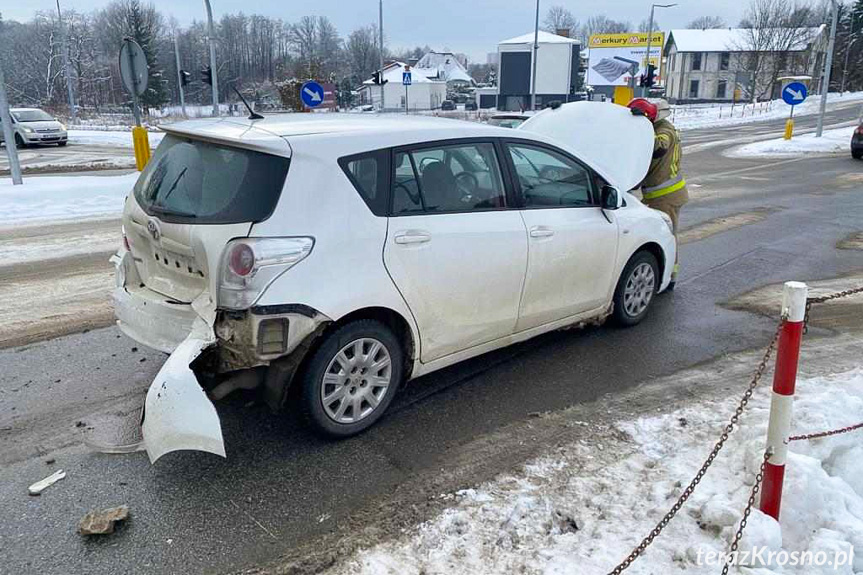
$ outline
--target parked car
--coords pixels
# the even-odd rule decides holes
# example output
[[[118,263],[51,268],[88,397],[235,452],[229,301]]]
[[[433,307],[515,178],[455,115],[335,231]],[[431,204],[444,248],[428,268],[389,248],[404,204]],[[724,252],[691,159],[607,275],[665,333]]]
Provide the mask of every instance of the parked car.
[[[856,129],[852,137],[851,144],[851,151],[853,159],[863,159],[863,123],[861,123]]]
[[[506,128],[516,128],[530,118],[530,115],[511,113],[509,114],[497,114],[490,117],[488,121],[488,125]]]
[[[456,110],[456,106],[454,102],[451,100],[442,100],[440,109],[443,111],[451,111]]]
[[[10,112],[16,146],[20,148],[40,144],[56,144],[61,147],[67,145],[67,131],[65,126],[45,111],[34,108],[11,108]],[[4,142],[4,133],[0,128],[0,142]]]
[[[474,100],[469,100],[465,102],[464,107],[465,111],[476,111],[478,108],[477,102]]]
[[[343,438],[363,431],[381,418],[402,383],[481,354],[567,326],[601,322],[610,315],[621,325],[635,325],[647,315],[656,294],[668,286],[676,249],[669,219],[628,194],[645,176],[654,147],[651,123],[621,107],[586,102],[543,111],[515,131],[464,121],[428,117],[368,118],[358,115],[280,115],[258,120],[201,119],[162,127],[167,133],[126,200],[123,218],[124,246],[115,257],[117,283],[113,295],[119,328],[138,343],[172,354],[156,378],[146,400],[143,434],[151,460],[176,449],[199,449],[224,454],[218,415],[195,379],[195,372],[220,378],[212,396],[222,396],[236,387],[257,388],[270,407],[278,410],[296,397],[308,422],[321,434]]]

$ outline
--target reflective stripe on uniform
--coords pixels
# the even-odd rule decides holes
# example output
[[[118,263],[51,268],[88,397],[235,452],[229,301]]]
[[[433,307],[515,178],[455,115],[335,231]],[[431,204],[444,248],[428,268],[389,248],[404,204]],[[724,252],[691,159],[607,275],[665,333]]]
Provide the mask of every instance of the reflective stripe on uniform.
[[[667,181],[660,185],[643,189],[642,192],[643,198],[647,200],[654,199],[673,193],[680,190],[686,186],[686,182],[681,174],[676,177]]]

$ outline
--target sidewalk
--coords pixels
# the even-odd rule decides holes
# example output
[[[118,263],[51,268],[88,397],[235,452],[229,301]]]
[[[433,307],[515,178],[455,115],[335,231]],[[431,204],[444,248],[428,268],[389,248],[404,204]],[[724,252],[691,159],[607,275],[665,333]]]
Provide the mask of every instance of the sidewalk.
[[[729,418],[756,363],[757,353],[732,357],[640,387],[624,399],[591,407],[601,417],[585,418],[585,407],[536,418],[537,435],[554,426],[577,430],[569,440],[549,445],[548,451],[516,473],[441,497],[449,504],[434,520],[411,528],[391,542],[364,548],[327,572],[331,574],[463,574],[556,573],[603,574],[609,572],[647,535],[698,469]],[[859,432],[815,441],[794,443],[789,461],[781,526],[755,510],[740,549],[765,546],[767,550],[806,551],[850,554],[851,545],[858,549],[854,566],[765,567],[757,573],[854,573],[863,569],[863,445]],[[726,447],[688,503],[644,555],[626,573],[661,573],[682,569],[687,573],[718,573],[723,563],[707,564],[708,552],[725,553],[746,503],[763,453],[770,394],[768,373]],[[794,420],[794,432],[820,431],[863,421],[863,368],[858,357],[861,341],[857,334],[805,340]],[[663,408],[651,407],[648,398],[675,397]]]

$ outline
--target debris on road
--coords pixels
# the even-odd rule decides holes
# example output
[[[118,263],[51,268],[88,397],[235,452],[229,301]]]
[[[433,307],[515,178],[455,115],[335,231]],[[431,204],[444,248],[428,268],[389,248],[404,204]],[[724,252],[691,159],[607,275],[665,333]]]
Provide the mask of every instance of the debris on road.
[[[78,525],[78,532],[82,535],[101,535],[110,534],[114,532],[116,522],[126,520],[129,516],[129,506],[123,505],[117,507],[105,509],[100,511],[93,510],[87,513],[80,521]]]
[[[59,470],[51,475],[31,485],[28,489],[28,493],[33,496],[38,496],[43,491],[55,483],[65,478],[66,474],[63,470]]]

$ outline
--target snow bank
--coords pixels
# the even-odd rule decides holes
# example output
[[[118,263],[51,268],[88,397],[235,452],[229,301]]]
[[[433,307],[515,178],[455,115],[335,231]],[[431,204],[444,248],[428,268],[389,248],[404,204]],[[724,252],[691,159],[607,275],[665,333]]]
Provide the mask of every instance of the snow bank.
[[[70,143],[80,145],[91,145],[133,148],[131,131],[93,130],[79,130],[73,129],[68,131],[68,136]],[[161,141],[164,136],[164,132],[150,132],[148,135],[151,148],[155,148]]]
[[[12,185],[11,178],[0,178],[0,228],[9,226],[54,220],[76,220],[109,217],[119,217],[122,211],[125,198],[131,190],[139,175],[135,173],[118,176],[58,176],[24,177],[24,184],[19,186]]]
[[[672,106],[674,114],[672,119],[677,129],[683,131],[703,128],[729,126],[788,118],[790,114],[790,107],[781,100],[756,104],[737,104],[732,112],[731,104],[684,105]],[[836,93],[828,94],[828,109],[833,109],[842,104],[863,103],[863,92],[848,92],[843,95]],[[820,106],[820,96],[811,94],[804,103],[795,107],[795,117],[817,114]]]
[[[738,147],[729,151],[725,154],[730,157],[780,157],[816,154],[826,154],[842,152],[850,153],[850,142],[856,127],[852,126],[844,128],[824,131],[822,138],[816,138],[812,133],[796,136],[790,140],[780,138],[757,142]]]
[[[605,574],[617,565],[650,531],[698,470],[731,414],[738,398],[717,402],[704,402],[666,415],[641,419],[618,426],[630,439],[597,445],[580,442],[526,466],[522,472],[455,494],[456,504],[434,519],[409,532],[403,540],[380,545],[361,552],[328,572],[332,574],[376,574]],[[732,568],[732,572],[766,575],[772,573],[838,573],[850,575],[863,569],[863,431],[814,441],[794,443],[789,456],[781,524],[754,510],[741,549],[761,548],[759,556],[746,562],[760,569]],[[719,573],[722,561],[708,554],[725,554],[742,513],[763,453],[770,394],[765,386],[754,396],[746,415],[694,495],[644,555],[626,573]],[[795,432],[831,429],[863,420],[863,368],[846,374],[801,381],[795,409]],[[829,562],[846,561],[844,565],[776,565],[789,558],[779,552],[811,553]],[[780,553],[769,563],[769,552]],[[853,565],[847,564],[853,548]]]

